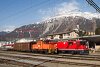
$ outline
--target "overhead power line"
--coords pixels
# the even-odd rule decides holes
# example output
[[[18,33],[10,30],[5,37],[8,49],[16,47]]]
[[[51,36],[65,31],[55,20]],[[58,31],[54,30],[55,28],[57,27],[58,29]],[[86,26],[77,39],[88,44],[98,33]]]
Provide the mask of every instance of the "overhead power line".
[[[90,0],[93,5],[93,6],[96,10],[100,12],[100,8],[98,7],[96,3],[95,3],[91,0]]]
[[[94,8],[96,9],[96,12],[97,10],[100,14],[100,7],[92,0],[86,0],[88,3],[89,4]]]
[[[48,2],[50,0],[45,0],[41,2],[31,6],[19,11],[10,15],[6,17],[5,17],[2,19],[0,21],[2,21],[6,19],[10,18],[17,15],[27,11],[30,9],[34,8],[35,9],[44,4]]]

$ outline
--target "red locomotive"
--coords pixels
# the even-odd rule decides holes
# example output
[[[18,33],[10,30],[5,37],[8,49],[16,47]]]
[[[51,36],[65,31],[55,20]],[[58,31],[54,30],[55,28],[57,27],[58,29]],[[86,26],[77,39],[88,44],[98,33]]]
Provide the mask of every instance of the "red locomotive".
[[[72,40],[68,41],[62,42],[63,41],[57,42],[57,47],[58,53],[66,53],[77,54],[75,53],[80,54],[89,54],[89,50],[88,46],[89,46],[87,41],[83,40],[73,40],[71,41]]]

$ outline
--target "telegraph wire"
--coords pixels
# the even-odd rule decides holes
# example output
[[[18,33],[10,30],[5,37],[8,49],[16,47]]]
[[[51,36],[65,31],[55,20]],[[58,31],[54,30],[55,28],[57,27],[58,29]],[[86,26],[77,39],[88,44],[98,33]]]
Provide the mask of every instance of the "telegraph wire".
[[[100,9],[97,4],[96,6],[96,3],[95,3],[91,0],[91,1],[94,5],[95,8],[99,11],[100,11]]]
[[[100,8],[91,0],[86,0],[89,4],[99,12],[100,12]]]
[[[86,0],[88,3],[89,4],[94,8],[96,9],[96,12],[97,10],[100,14],[100,7],[92,0]]]
[[[93,5],[94,8],[98,11],[100,11],[100,8],[91,0],[90,0]]]

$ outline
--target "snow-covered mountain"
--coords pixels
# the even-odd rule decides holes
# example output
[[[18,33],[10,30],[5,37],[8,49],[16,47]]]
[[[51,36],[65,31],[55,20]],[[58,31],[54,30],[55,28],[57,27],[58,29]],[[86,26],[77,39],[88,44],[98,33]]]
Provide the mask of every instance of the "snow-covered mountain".
[[[48,21],[54,19],[54,18],[69,17],[69,16],[76,17],[77,16],[83,17],[87,19],[92,19],[92,18],[100,18],[100,13],[92,13],[92,12],[78,12],[78,11],[75,11],[75,12],[68,12],[64,14],[59,14],[53,17],[49,17],[49,18],[48,17],[46,21]],[[48,19],[50,19],[48,20]]]
[[[63,15],[62,14],[60,15],[56,15],[58,16],[51,17],[46,20],[42,21],[38,24],[32,24],[23,26],[19,28],[17,28],[13,31],[5,36],[3,37],[10,38],[18,38],[29,37],[36,38],[47,35],[48,34],[58,33],[67,32],[77,28],[77,25],[80,27],[78,28],[87,32],[95,32],[96,28],[99,28],[100,26],[100,14],[96,13],[82,12],[69,12],[71,13],[67,13]]]

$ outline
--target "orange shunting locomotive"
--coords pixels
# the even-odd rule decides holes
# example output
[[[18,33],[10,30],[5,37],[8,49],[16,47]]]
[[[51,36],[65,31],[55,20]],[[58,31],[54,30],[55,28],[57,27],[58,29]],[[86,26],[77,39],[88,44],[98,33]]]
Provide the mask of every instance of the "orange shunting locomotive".
[[[35,52],[40,53],[55,53],[56,49],[56,42],[55,42],[51,40],[38,40],[37,43],[32,45],[32,50],[35,54]]]

